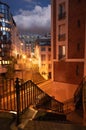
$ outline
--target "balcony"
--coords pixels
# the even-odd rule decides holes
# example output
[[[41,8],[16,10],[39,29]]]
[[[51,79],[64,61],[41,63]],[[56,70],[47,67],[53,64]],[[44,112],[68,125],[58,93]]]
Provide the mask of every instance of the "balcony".
[[[58,20],[61,20],[66,18],[66,12],[63,12],[58,15]]]
[[[59,60],[65,60],[66,55],[63,55],[59,54],[58,57]]]
[[[65,41],[66,39],[66,34],[59,34],[58,37],[58,41]]]

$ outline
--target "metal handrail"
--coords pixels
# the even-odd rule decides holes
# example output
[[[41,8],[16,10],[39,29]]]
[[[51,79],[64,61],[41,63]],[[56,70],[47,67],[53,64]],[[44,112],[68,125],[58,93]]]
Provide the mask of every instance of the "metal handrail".
[[[40,100],[39,102],[43,99],[44,96],[48,97],[51,100],[51,103],[52,104],[49,109],[53,110],[54,111],[54,110],[58,112],[63,112],[63,103],[60,102],[55,99],[54,97],[50,96],[42,90],[36,84],[34,84],[34,82],[31,81],[31,80],[27,81],[21,85],[21,88],[24,88],[24,86],[26,86],[26,84],[28,84],[28,83],[35,87],[39,92],[38,95],[34,94],[35,95],[34,104],[36,100]],[[42,95],[42,94],[44,94]],[[43,95],[45,95],[43,96]],[[32,89],[32,88],[31,88]],[[34,93],[34,92],[33,92]],[[34,97],[33,98],[34,98]],[[33,103],[33,102],[32,102]]]
[[[78,88],[76,90],[74,94],[74,97],[76,97],[78,93],[81,89],[83,86],[83,85],[86,81],[86,76],[84,76],[80,83]]]
[[[74,97],[76,97],[82,88],[83,86],[83,79],[80,84],[79,85],[79,86],[76,90],[74,94]]]
[[[63,102],[64,104],[64,108],[63,106],[64,112],[65,113],[69,113],[70,111],[74,111],[75,107],[74,102],[74,98],[71,98]]]
[[[81,97],[83,89],[83,86],[86,81],[86,76],[84,77],[83,78],[81,82],[76,90],[74,94],[74,103],[76,104],[79,100],[80,96]]]

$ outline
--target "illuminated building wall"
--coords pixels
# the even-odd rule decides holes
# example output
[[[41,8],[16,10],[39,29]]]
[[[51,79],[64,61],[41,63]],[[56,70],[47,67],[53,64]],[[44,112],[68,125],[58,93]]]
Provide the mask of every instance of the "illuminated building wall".
[[[12,47],[11,46],[12,50],[12,56],[14,56],[16,58],[20,58],[20,57],[22,54],[22,44],[21,46],[22,43],[21,38],[20,40],[18,29],[14,20],[13,18],[11,21],[11,35]]]
[[[37,59],[38,59],[39,69],[40,72],[42,76],[46,79],[52,78],[51,77],[51,67],[52,69],[51,64],[51,39],[47,37],[42,37],[38,39],[37,38],[37,42],[35,54]]]
[[[0,64],[3,65],[9,64],[9,60],[11,52],[11,22],[10,24],[11,18],[11,14],[9,8],[9,6],[7,4],[0,2]]]

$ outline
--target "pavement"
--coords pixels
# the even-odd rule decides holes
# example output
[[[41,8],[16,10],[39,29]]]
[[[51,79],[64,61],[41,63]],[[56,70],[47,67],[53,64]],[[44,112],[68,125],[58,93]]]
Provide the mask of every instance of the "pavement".
[[[13,122],[13,114],[6,112],[0,112],[0,129],[3,130],[11,130],[10,125],[11,127],[11,123]]]
[[[17,127],[16,123],[17,125],[16,120],[16,114],[13,113],[15,112],[8,112],[0,111],[0,129],[3,130],[19,130],[24,129],[24,128],[28,122],[28,121],[32,120],[37,112],[36,110],[35,110],[31,107],[27,109],[24,113],[24,114],[21,115],[20,119],[20,123]]]
[[[36,121],[29,121],[27,125],[25,126],[24,130],[77,130],[75,129],[80,130],[86,130],[86,127],[83,126],[83,127],[79,125],[66,124],[62,124],[61,122],[61,124],[52,122],[38,121],[40,122]],[[22,130],[21,128],[20,130]]]
[[[76,115],[78,114],[72,113],[70,114],[68,118],[70,118],[72,122],[74,119],[75,123],[61,122],[60,123],[52,121],[41,121],[31,120],[34,118],[38,111],[34,110],[32,107],[28,109],[27,110],[21,117],[21,121],[19,122],[21,122],[17,127],[16,122],[16,120],[14,120],[14,114],[6,112],[0,112],[0,129],[3,130],[77,130],[75,129],[80,130],[86,130],[86,125],[85,127],[82,123],[82,119],[81,121],[79,116]]]

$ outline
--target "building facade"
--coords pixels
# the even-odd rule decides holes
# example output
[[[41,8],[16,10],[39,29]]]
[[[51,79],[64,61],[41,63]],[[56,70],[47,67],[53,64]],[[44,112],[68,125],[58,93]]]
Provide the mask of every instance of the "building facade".
[[[85,9],[86,1],[84,0],[52,0],[52,12],[51,23],[52,27],[51,32],[52,36],[51,40],[52,46],[52,61],[53,65],[52,70],[52,77],[53,81],[62,82],[72,84],[79,84],[84,76],[86,76],[86,7]]]
[[[12,63],[12,59],[13,57],[17,59],[21,54],[22,56],[22,48],[21,41],[19,37],[18,29],[12,15],[10,11],[10,8],[6,3],[0,2],[0,73],[6,73],[7,71],[7,66],[11,64]]]
[[[38,62],[39,70],[40,74],[46,79],[50,79],[51,77],[51,67],[52,69],[51,64],[51,39],[48,37],[40,37],[42,38],[38,38],[37,41],[35,52],[36,57]]]
[[[9,58],[11,53],[10,49],[11,51],[11,14],[9,8],[9,6],[7,4],[0,2],[0,64],[3,65],[9,64]]]

